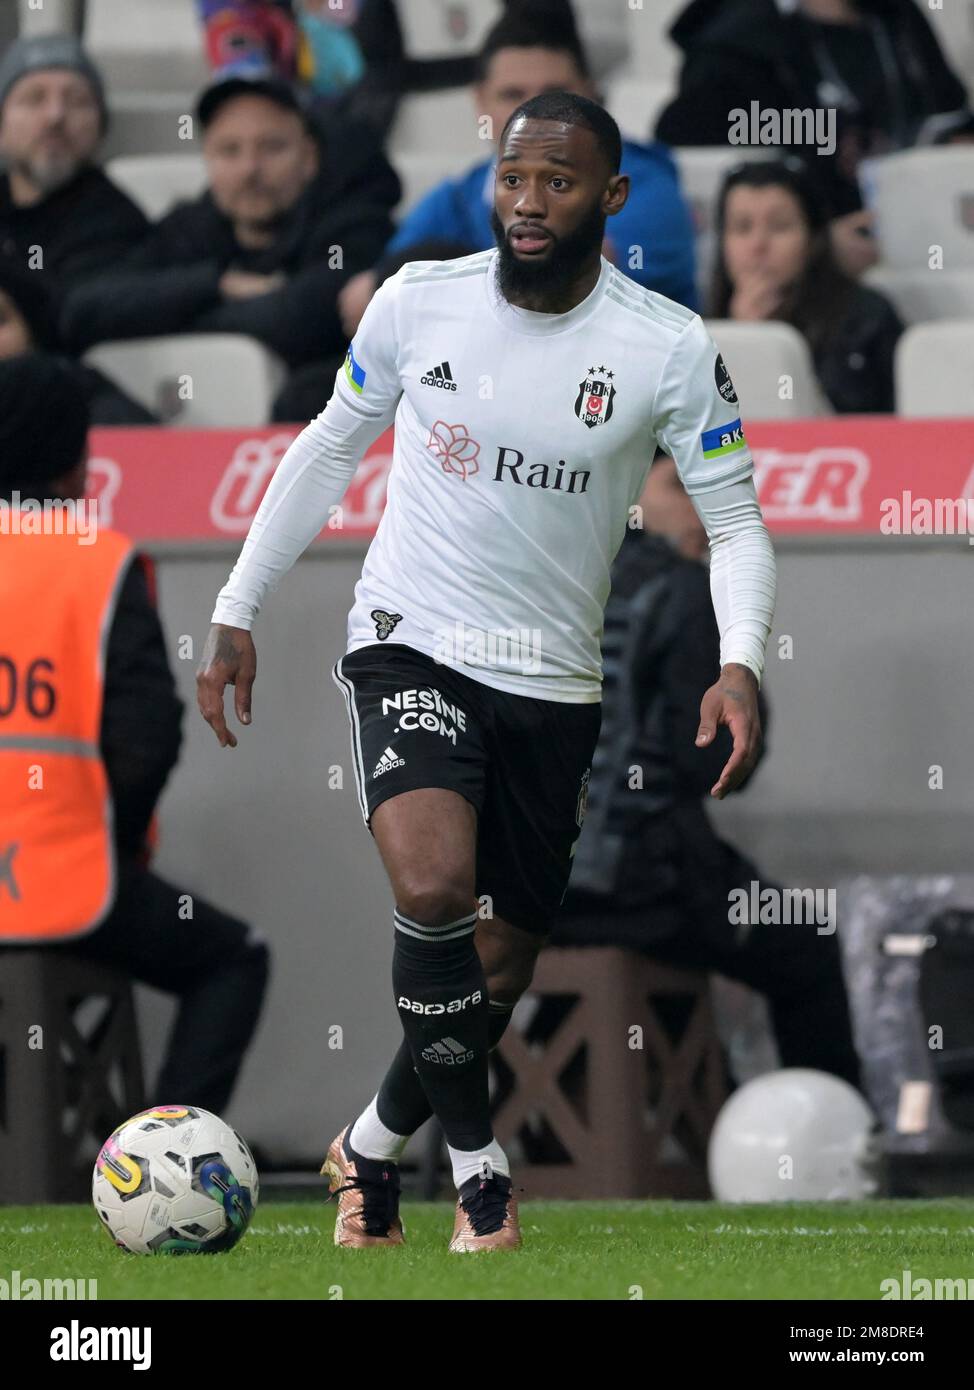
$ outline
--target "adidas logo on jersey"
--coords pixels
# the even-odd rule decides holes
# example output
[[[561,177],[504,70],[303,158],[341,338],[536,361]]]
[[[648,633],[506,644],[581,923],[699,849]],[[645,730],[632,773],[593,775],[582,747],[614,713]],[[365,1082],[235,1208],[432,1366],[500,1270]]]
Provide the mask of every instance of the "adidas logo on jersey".
[[[452,392],[456,392],[458,388],[453,378],[449,363],[445,361],[444,362],[430,370],[420,378],[420,384],[426,385]]]
[[[459,1065],[474,1059],[474,1052],[453,1038],[445,1038],[433,1043],[423,1050],[421,1054],[425,1061],[450,1066]]]
[[[394,750],[387,746],[383,752],[378,762],[372,775],[374,780],[384,773],[397,767],[404,765],[405,760],[397,755]]]

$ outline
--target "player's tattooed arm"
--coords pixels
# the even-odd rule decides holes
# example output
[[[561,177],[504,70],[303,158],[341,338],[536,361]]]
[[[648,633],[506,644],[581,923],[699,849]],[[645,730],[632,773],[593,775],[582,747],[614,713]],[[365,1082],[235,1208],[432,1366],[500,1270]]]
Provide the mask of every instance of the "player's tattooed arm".
[[[727,725],[734,739],[732,752],[710,794],[718,800],[740,785],[752,771],[759,757],[762,737],[758,700],[758,680],[749,667],[736,663],[728,663],[722,667],[718,681],[705,692],[701,704],[700,723],[695,741],[698,747],[706,747],[712,742],[720,725]]]
[[[237,747],[237,737],[227,728],[224,707],[224,689],[229,683],[235,687],[234,707],[237,717],[243,725],[251,723],[251,704],[252,688],[256,673],[256,653],[250,631],[221,624],[212,624],[197,672],[197,696],[200,712],[213,729],[221,747]]]

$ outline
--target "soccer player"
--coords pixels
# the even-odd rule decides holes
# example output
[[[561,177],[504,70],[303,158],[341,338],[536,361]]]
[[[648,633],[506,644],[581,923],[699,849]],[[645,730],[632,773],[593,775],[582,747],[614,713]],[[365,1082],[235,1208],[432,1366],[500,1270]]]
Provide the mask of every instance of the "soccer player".
[[[721,636],[721,672],[702,700],[698,745],[707,746],[721,723],[733,732],[733,751],[711,793],[719,799],[750,771],[761,738],[756,698],[774,606],[774,554],[758,507],[735,388],[699,316],[628,279],[600,254],[606,218],[622,209],[628,193],[618,126],[602,108],[582,96],[548,92],[519,106],[503,132],[496,177],[494,250],[444,262],[410,262],[380,287],[363,317],[328,405],[291,445],[272,480],[216,608],[198,676],[199,707],[223,746],[237,746],[224,718],[224,686],[234,683],[236,717],[248,725],[256,658],[249,629],[265,596],[324,525],[366,449],[395,417],[395,448],[385,512],[356,586],[347,651],[333,671],[348,707],[359,804],[388,875],[395,900],[394,993],[405,1038],[373,1101],[331,1144],[324,1168],[339,1199],[335,1241],[348,1246],[400,1245],[398,1160],[409,1136],[434,1112],[444,1131],[459,1197],[451,1251],[516,1247],[521,1242],[508,1161],[490,1128],[487,1053],[504,1031],[567,887],[600,720],[600,639],[611,568],[658,445],[673,458],[711,539],[713,600]]]

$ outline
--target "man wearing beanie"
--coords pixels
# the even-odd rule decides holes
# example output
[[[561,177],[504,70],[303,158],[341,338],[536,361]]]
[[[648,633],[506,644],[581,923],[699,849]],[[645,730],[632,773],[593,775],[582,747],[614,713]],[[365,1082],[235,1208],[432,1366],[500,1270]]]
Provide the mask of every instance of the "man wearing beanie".
[[[107,111],[101,79],[76,38],[60,34],[15,40],[0,59],[0,157],[6,169],[0,176],[0,252],[35,273],[42,272],[50,288],[57,293],[110,265],[143,238],[149,224],[141,210],[92,163],[107,125]]]
[[[179,1010],[153,1095],[181,1098],[222,1113],[258,1020],[268,972],[268,950],[248,926],[193,894],[193,919],[185,921],[185,893],[149,870],[155,806],[180,751],[183,703],[176,692],[156,605],[153,564],[122,533],[106,527],[53,522],[76,514],[52,505],[44,509],[46,529],[37,530],[38,504],[81,501],[85,492],[88,416],[84,387],[71,363],[43,354],[26,354],[0,363],[0,602],[4,658],[10,678],[0,721],[0,953],[22,947],[63,951],[116,969],[179,998]],[[123,1116],[98,1115],[96,1128],[114,1127]]]

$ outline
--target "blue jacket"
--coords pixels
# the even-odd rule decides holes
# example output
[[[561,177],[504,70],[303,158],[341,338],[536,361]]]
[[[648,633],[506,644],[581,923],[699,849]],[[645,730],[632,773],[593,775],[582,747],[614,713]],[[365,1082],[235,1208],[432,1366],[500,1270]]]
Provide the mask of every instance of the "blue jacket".
[[[621,213],[607,219],[606,234],[613,247],[615,264],[637,282],[694,310],[699,309],[695,281],[694,232],[690,209],[680,189],[675,161],[666,146],[657,142],[647,146],[624,140],[621,170],[632,178],[629,198]],[[401,253],[414,244],[430,238],[455,240],[475,251],[492,248],[496,243],[490,225],[494,185],[493,160],[478,164],[458,178],[448,179],[433,189],[406,215],[383,254]],[[642,267],[630,265],[634,248],[642,248]]]

